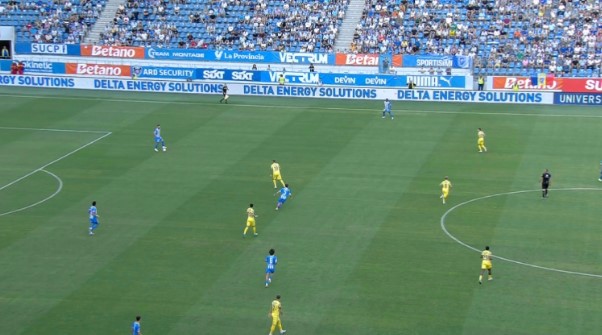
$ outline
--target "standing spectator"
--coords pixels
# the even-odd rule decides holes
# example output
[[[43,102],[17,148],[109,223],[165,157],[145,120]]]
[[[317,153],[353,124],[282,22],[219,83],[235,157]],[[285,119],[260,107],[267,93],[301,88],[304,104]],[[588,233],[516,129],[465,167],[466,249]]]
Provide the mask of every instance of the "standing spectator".
[[[280,74],[280,78],[279,76],[278,81],[279,85],[284,85],[286,81],[284,75],[282,74]]]
[[[434,75],[435,73],[435,71],[433,67],[430,67],[428,71],[429,75]]]
[[[451,67],[447,67],[446,70],[446,75],[450,76],[452,75],[452,71]]]
[[[389,71],[389,63],[388,59],[385,58],[382,63],[383,74],[384,73],[388,73]]]
[[[22,75],[24,74],[24,69],[25,65],[24,65],[23,61],[21,61],[18,63],[17,70],[17,74]]]
[[[257,70],[257,68],[256,64],[253,64],[252,66],[252,70]]]
[[[1,56],[0,58],[5,59],[9,59],[10,57],[10,52],[6,46],[3,46],[1,52]]]
[[[310,63],[309,67],[309,71],[311,72],[315,72],[315,68],[313,64],[314,63]]]
[[[483,91],[484,87],[485,79],[482,74],[478,78],[477,82],[478,84],[478,89],[479,91]]]

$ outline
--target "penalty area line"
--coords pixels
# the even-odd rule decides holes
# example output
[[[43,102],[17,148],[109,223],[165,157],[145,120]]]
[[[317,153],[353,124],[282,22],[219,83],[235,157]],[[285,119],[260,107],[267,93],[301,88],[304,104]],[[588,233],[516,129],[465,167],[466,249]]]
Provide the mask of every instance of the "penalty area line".
[[[21,177],[1,187],[0,186],[0,191],[1,191],[11,186],[32,175],[38,172],[43,170],[47,167],[60,161],[72,155],[93,144],[103,139],[112,134],[112,132],[108,132],[103,135],[95,139],[60,157],[48,163],[41,166]]]
[[[0,126],[1,131],[2,130],[20,130],[37,131],[58,132],[79,133],[92,133],[103,134],[110,133],[107,131],[85,130],[60,129],[46,128],[41,128],[19,127],[10,127]]]

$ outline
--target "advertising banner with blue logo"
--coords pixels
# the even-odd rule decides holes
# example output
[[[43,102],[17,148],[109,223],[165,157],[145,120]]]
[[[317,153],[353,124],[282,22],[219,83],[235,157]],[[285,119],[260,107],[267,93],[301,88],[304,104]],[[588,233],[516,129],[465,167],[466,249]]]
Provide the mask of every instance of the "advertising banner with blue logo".
[[[271,63],[312,64],[335,64],[335,58],[334,54],[301,53],[291,52],[244,51],[230,50],[183,49],[168,49],[146,48],[146,59],[163,60],[179,60],[192,61],[196,60],[209,61],[236,62],[259,63]]]
[[[472,68],[472,58],[468,56],[461,56],[429,55],[403,55],[403,67],[422,67],[431,68],[429,67],[437,68],[442,67],[447,68],[451,68],[468,69]]]
[[[602,94],[590,93],[564,93],[558,92],[554,94],[554,104],[563,105],[583,105],[598,106],[602,106]]]
[[[245,95],[285,97],[326,98],[377,100],[387,99],[391,100],[467,102],[539,104],[552,104],[554,99],[554,93],[548,92],[500,92],[478,91],[436,90],[404,90],[388,88],[358,87],[307,85],[287,85],[243,83],[233,83],[228,85],[231,96]],[[75,89],[131,91],[142,92],[157,92],[207,94],[221,94],[223,83],[216,81],[196,82],[111,78],[70,77],[62,76],[40,75],[0,75],[0,86],[41,87],[49,87]]]
[[[196,78],[203,80],[213,80],[240,81],[262,81],[261,78],[262,71],[233,70],[213,69],[196,69]]]
[[[191,80],[196,78],[196,70],[191,68],[164,67],[142,66],[132,66],[132,76],[139,78],[149,78],[172,79],[178,79]]]
[[[268,83],[275,83],[279,82],[280,75],[285,78],[285,83],[290,84],[320,84],[320,74],[313,72],[281,72],[261,71],[261,82]]]
[[[341,74],[333,73],[254,71],[250,70],[203,69],[172,67],[144,66],[131,66],[131,75],[137,78],[148,78],[182,80],[199,80],[253,82],[262,83],[279,83],[281,75],[284,79],[286,84],[317,84],[341,86],[376,87],[406,87],[411,80],[420,88],[466,89],[472,81],[463,76],[417,76],[370,74]],[[25,73],[48,74],[66,74],[66,67],[64,63],[38,61],[24,61]],[[12,63],[10,60],[1,60],[0,65],[0,70],[8,72]]]
[[[21,61],[24,66],[24,73],[47,74],[65,74],[65,63],[59,63],[39,61]],[[9,60],[0,60],[0,71],[10,71],[13,61]]]
[[[465,76],[425,76],[387,75],[347,74],[332,74],[320,74],[321,84],[330,85],[374,86],[399,87],[407,87],[410,81],[414,82],[419,88],[445,88],[466,89],[467,80]]]
[[[414,101],[433,101],[458,102],[502,103],[527,104],[553,104],[553,93],[547,92],[502,92],[468,91],[446,90],[421,90],[409,89],[407,90],[398,90],[397,95],[397,100]]]
[[[283,64],[300,64],[337,65],[336,54],[289,52],[257,51],[222,50],[194,49],[165,49],[149,47],[144,49],[144,58],[151,60],[213,61],[220,62],[264,63]],[[459,69],[470,69],[473,65],[472,58],[468,56],[434,55],[403,55],[403,59],[398,55],[391,55],[385,54],[379,56],[379,70],[385,74],[398,57],[403,67],[449,67]],[[15,43],[15,54],[35,54],[81,56],[81,46],[77,44]]]
[[[80,44],[57,44],[35,43],[24,43],[20,42],[15,44],[14,48],[16,54],[34,54],[57,55],[65,55],[80,56]]]

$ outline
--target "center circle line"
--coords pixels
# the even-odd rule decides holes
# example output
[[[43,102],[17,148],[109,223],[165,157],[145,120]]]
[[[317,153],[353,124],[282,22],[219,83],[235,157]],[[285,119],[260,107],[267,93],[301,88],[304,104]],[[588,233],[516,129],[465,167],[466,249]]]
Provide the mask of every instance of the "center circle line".
[[[535,190],[524,190],[499,193],[493,194],[471,199],[458,204],[450,208],[441,216],[440,223],[441,228],[446,235],[459,244],[467,248],[477,252],[481,252],[481,250],[470,245],[462,241],[453,235],[447,230],[445,221],[448,215],[456,209],[465,205],[478,201],[500,196],[536,192],[541,192],[540,188]],[[589,273],[565,270],[537,265],[495,255],[493,259],[499,259],[504,261],[529,267],[549,271],[567,274],[598,278],[602,278],[602,275]],[[578,187],[573,188],[549,189],[552,191],[602,191],[602,188]]]

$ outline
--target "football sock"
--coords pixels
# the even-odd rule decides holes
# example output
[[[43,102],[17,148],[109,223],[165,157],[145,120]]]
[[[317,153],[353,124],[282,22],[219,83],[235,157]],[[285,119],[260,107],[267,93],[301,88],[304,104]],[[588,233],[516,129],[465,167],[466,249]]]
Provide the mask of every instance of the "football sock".
[[[479,282],[483,282],[482,281],[483,276],[481,274],[479,277]]]

